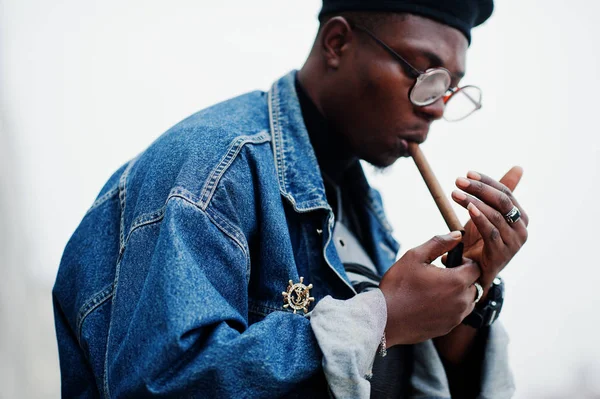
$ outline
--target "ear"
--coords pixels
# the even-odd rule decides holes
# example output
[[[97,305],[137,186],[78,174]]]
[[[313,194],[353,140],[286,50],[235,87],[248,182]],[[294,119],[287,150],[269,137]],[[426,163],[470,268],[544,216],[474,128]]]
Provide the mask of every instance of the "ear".
[[[340,16],[336,16],[327,21],[325,25],[321,29],[320,35],[321,53],[323,56],[328,68],[338,69],[342,56],[346,54],[350,48],[353,38],[353,33],[351,28],[346,19]]]

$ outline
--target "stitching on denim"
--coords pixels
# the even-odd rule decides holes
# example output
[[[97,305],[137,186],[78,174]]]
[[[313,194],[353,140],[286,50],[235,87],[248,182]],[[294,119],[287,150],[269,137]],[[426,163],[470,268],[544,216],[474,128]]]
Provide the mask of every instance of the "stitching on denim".
[[[264,305],[254,304],[252,300],[249,300],[250,305],[249,303],[248,312],[250,312],[263,316],[267,316],[271,313],[278,311],[283,311],[283,308],[277,308],[266,305]]]
[[[235,138],[231,143],[227,151],[216,166],[211,172],[204,185],[200,195],[199,205],[205,210],[215,192],[219,182],[224,174],[231,165],[243,147],[248,143],[259,144],[270,141],[271,137],[266,131],[264,131],[251,136],[240,136]]]
[[[285,163],[283,151],[283,141],[280,122],[280,99],[276,82],[272,87],[268,94],[268,105],[270,121],[271,134],[273,138],[273,149],[275,161],[275,166],[279,180],[281,193],[286,193],[286,185],[284,169],[285,167]]]
[[[113,319],[112,316],[114,309],[119,277],[121,261],[125,245],[125,217],[126,195],[126,187],[127,179],[133,166],[139,158],[139,156],[130,161],[120,178],[118,186],[119,190],[119,201],[121,210],[120,221],[120,232],[119,237],[120,243],[119,254],[115,268],[115,276],[113,282],[113,298],[110,315],[106,348],[105,355],[104,354],[103,378],[104,398],[110,399],[108,379],[108,352],[110,345],[110,339]]]
[[[112,198],[113,196],[119,192],[119,188],[118,183],[116,185],[107,192],[96,200],[88,210],[86,213],[86,215],[90,213],[93,210],[101,205],[105,202]]]
[[[225,225],[223,226],[218,226],[237,243],[248,257],[247,245],[245,245],[245,237],[238,229],[221,216],[215,213],[213,218],[210,214],[198,204],[198,200],[196,196],[187,190],[181,187],[174,187],[171,191],[164,204],[161,208],[156,211],[140,215],[135,220],[124,241],[124,245],[125,247],[134,231],[144,226],[158,222],[163,218],[169,201],[174,198],[180,198],[201,210],[209,216],[213,222],[218,225],[216,221],[217,219]]]
[[[118,284],[121,263],[122,257],[122,252],[119,256],[115,269],[115,275],[113,283],[113,294],[112,296],[113,300],[111,306],[110,317],[107,336],[106,351],[105,349],[103,372],[103,381],[104,395],[105,399],[110,399],[109,387],[108,380],[108,353],[110,346],[110,339],[111,335],[114,309],[116,301]]]
[[[120,227],[120,253],[122,253],[124,249],[125,239],[125,216],[127,180],[129,176],[131,170],[137,159],[137,157],[130,162],[121,176],[119,180],[119,197],[121,210]]]
[[[140,227],[144,225],[150,224],[161,219],[166,209],[166,207],[170,199],[174,197],[180,197],[185,199],[190,202],[195,203],[198,201],[197,197],[186,189],[182,187],[174,187],[170,192],[166,200],[164,205],[159,209],[153,212],[143,214],[139,216],[134,220],[125,240],[125,244],[127,243],[130,236],[133,231]]]
[[[175,187],[170,192],[163,206],[159,209],[153,212],[143,214],[137,217],[132,224],[132,226],[126,236],[124,243],[125,246],[133,232],[139,228],[156,222],[161,220],[164,216],[169,200],[175,197],[178,197],[194,204],[197,202],[197,197],[182,187]]]
[[[250,276],[250,261],[248,245],[242,232],[217,212],[210,209],[203,209],[199,204],[199,202],[193,194],[181,187],[177,187],[172,190],[163,207],[157,211],[148,214],[142,215],[136,219],[136,222],[128,234],[126,241],[127,243],[134,231],[144,226],[155,223],[163,219],[167,204],[172,198],[179,198],[183,200],[205,214],[214,225],[237,244],[241,250],[246,260],[246,283],[248,284]],[[115,294],[116,290],[117,282],[115,282]]]
[[[171,192],[164,205],[160,210],[147,214],[141,216],[136,219],[137,222],[128,234],[126,242],[129,240],[133,232],[141,227],[155,223],[161,220],[164,216],[167,204],[172,198],[179,198],[183,200],[205,214],[223,233],[234,241],[241,249],[246,259],[247,269],[247,282],[249,279],[250,259],[248,255],[247,245],[243,244],[236,236],[243,237],[241,233],[223,218],[216,213],[210,213],[201,208],[198,204],[193,195],[182,188],[174,188]],[[112,327],[112,316],[109,324],[107,344],[104,361],[104,395],[105,399],[110,399],[108,380],[108,352],[110,345],[110,339]],[[111,311],[111,316],[114,309],[116,300],[122,255],[121,253],[116,268],[113,295],[113,301]],[[229,227],[222,226],[216,219],[220,219],[222,223]],[[227,229],[231,228],[231,232]],[[243,241],[245,244],[245,237]]]
[[[81,345],[81,332],[83,323],[86,317],[107,300],[112,297],[113,291],[113,284],[111,283],[105,287],[98,292],[93,295],[87,302],[82,305],[79,311],[76,324],[77,332],[77,338],[80,345]]]
[[[205,213],[210,220],[225,234],[228,236],[239,246],[243,253],[246,260],[246,283],[249,283],[251,267],[248,245],[246,241],[245,237],[241,231],[218,213],[213,211],[214,212],[208,212],[211,210],[206,210]]]

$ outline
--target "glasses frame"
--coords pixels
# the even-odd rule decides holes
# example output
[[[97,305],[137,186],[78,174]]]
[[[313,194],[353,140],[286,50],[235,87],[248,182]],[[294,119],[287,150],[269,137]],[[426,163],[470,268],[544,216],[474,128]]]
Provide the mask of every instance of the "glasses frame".
[[[445,68],[439,67],[430,68],[424,71],[419,70],[411,64],[404,58],[379,38],[367,28],[361,25],[349,21],[351,28],[364,32],[374,40],[394,57],[402,65],[404,70],[410,78],[415,79],[415,82],[409,92],[409,100],[416,106],[424,107],[433,104],[441,98],[446,105],[453,95],[465,88],[474,88],[482,92],[478,86],[470,85],[459,87],[457,86],[451,88],[449,84],[445,92],[431,100],[426,102],[416,102],[411,95],[414,89],[423,81],[435,74],[442,73],[446,74],[450,83],[452,74]],[[454,119],[449,121],[459,121],[464,119],[482,107],[481,101],[476,100],[465,92],[462,93],[475,105],[475,108],[464,116],[458,119]]]
[[[444,104],[447,104],[450,98],[459,92],[466,96],[475,106],[470,112],[459,118],[455,119],[448,119],[444,115],[444,119],[450,122],[455,122],[460,121],[466,118],[472,114],[476,111],[482,108],[481,97],[480,94],[480,99],[478,102],[463,89],[472,88],[478,89],[481,94],[481,89],[477,86],[471,85],[464,85],[466,86],[459,87],[449,88],[450,93],[443,97]]]

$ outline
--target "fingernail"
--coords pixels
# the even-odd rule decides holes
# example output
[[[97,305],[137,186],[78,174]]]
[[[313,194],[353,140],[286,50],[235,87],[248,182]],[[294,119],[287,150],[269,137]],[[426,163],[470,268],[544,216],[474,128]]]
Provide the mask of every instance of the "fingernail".
[[[462,238],[462,233],[459,231],[454,231],[450,233],[450,236],[454,239]]]
[[[470,183],[467,179],[460,177],[456,179],[456,185],[462,188],[466,188],[469,187]]]
[[[481,212],[480,211],[473,203],[469,203],[467,207],[467,208],[472,215],[476,217],[480,216]]]
[[[469,171],[466,176],[474,180],[481,180],[481,175],[478,173],[474,171]]]
[[[465,194],[463,192],[456,190],[455,189],[452,193],[452,196],[456,199],[462,201],[463,201],[467,198]]]

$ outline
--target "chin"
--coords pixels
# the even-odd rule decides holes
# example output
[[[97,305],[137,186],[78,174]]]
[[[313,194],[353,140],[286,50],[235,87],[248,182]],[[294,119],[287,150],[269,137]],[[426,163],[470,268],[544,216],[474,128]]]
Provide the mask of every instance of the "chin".
[[[409,157],[409,154],[403,154],[381,153],[376,156],[364,157],[360,158],[379,169],[384,169],[392,165],[400,158],[405,157]]]

